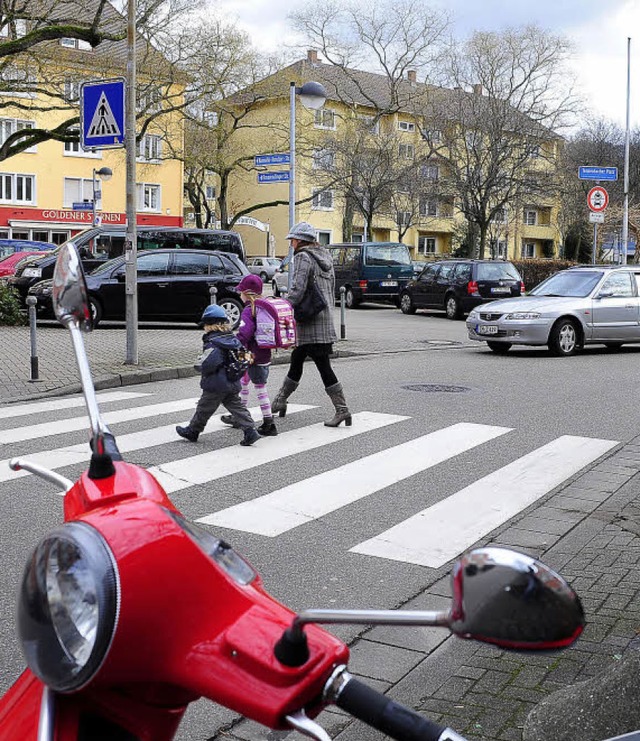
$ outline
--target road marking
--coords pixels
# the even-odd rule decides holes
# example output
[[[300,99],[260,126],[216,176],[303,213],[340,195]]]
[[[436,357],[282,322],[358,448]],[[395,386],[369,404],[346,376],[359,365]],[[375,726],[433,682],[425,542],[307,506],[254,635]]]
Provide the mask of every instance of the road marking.
[[[197,522],[273,537],[325,515],[430,468],[461,453],[511,431],[509,428],[467,423],[460,423],[428,434],[285,487],[260,497],[200,518]]]
[[[84,397],[73,396],[65,399],[8,406],[0,409],[0,419],[5,419],[14,417],[47,413],[53,411],[86,406]],[[147,393],[127,392],[119,392],[109,392],[98,395],[98,403],[105,403],[133,399],[151,395]]]
[[[175,424],[171,424],[127,434],[117,437],[118,448],[122,454],[174,442],[181,441],[175,430]],[[53,470],[80,463],[88,465],[90,453],[89,442],[67,447],[27,454],[23,456],[32,462]],[[0,460],[0,482],[31,475],[28,471],[14,471],[9,468],[9,459]],[[216,415],[209,420],[204,436],[231,428],[220,421],[221,415]],[[310,405],[293,404],[289,403],[287,409],[288,415],[316,408]],[[256,421],[262,420],[260,407],[254,407],[249,410]]]
[[[489,475],[373,538],[350,548],[351,552],[436,568],[442,566],[599,457],[619,443],[615,441],[572,436],[562,436]]]
[[[0,432],[0,443],[12,443],[56,435],[83,429],[89,429],[89,422],[86,416],[73,418],[9,429]],[[194,409],[199,397],[184,399],[104,413],[102,416],[107,425],[149,418],[151,417]]]
[[[300,453],[308,451],[409,419],[409,417],[371,412],[361,412],[353,415],[353,426],[347,427],[329,428],[320,423],[279,434],[277,437],[267,437],[250,447],[231,446],[148,469],[158,480],[168,494],[176,492],[194,485],[207,483],[211,481]]]

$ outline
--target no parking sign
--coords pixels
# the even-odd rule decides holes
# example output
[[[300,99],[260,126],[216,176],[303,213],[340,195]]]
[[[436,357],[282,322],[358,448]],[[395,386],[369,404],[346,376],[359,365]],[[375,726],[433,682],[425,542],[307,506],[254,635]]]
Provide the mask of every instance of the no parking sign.
[[[599,213],[604,211],[608,205],[609,199],[607,191],[602,186],[594,186],[588,193],[587,200],[589,209],[594,212]]]

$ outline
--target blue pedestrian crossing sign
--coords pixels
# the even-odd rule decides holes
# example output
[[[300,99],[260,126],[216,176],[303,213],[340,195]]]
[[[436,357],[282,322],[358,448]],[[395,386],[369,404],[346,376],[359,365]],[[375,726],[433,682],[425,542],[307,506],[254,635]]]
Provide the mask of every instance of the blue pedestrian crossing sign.
[[[86,82],[81,85],[80,105],[81,131],[81,145],[83,150],[101,149],[121,147],[124,145],[125,93],[125,81],[121,79],[106,80]]]

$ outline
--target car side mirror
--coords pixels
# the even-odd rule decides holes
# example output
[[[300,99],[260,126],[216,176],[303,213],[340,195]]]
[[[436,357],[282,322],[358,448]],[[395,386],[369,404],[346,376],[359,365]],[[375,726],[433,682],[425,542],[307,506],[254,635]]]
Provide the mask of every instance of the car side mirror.
[[[595,298],[598,299],[609,298],[614,296],[613,292],[611,291],[606,291],[606,290],[598,293]]]
[[[116,280],[119,282],[125,282],[126,278],[126,274],[125,271],[121,271],[123,272],[118,272],[115,276]]]

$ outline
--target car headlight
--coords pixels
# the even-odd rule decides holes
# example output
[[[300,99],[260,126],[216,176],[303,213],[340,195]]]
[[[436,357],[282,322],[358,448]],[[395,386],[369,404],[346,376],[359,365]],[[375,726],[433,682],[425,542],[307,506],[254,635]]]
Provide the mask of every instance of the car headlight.
[[[507,315],[505,318],[509,320],[533,320],[541,318],[541,314],[536,312],[515,312]]]
[[[99,532],[85,523],[71,521],[56,529],[41,540],[28,561],[23,578],[18,604],[18,630],[27,664],[36,676],[55,691],[66,692],[79,689],[93,678],[107,655],[116,628],[120,602],[119,578],[113,555]]]

